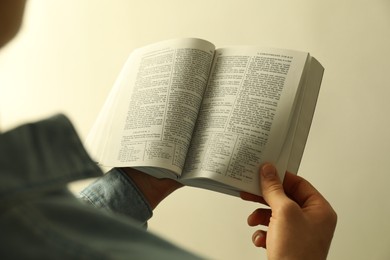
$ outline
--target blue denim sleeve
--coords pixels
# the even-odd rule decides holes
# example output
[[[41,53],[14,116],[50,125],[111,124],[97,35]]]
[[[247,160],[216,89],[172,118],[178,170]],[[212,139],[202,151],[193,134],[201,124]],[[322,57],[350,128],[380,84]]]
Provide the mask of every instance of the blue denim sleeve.
[[[152,211],[150,206],[141,192],[125,172],[118,168],[114,168],[80,192],[81,199],[94,206],[94,207],[108,211],[125,215],[137,221],[146,227],[147,222],[152,216]]]

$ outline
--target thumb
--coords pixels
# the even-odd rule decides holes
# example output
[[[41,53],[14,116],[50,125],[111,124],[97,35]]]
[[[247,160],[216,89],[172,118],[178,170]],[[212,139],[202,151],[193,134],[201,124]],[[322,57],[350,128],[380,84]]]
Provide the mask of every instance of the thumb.
[[[262,194],[264,199],[271,207],[281,200],[286,198],[286,196],[284,192],[282,183],[277,173],[277,172],[276,168],[271,164],[267,163],[260,168],[260,185],[262,190]]]

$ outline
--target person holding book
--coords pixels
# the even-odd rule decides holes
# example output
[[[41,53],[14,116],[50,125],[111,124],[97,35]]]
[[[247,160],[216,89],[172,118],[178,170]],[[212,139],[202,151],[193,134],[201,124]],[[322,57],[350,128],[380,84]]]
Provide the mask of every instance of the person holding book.
[[[0,135],[0,259],[53,259],[104,258],[115,259],[119,258],[142,259],[198,259],[201,258],[145,231],[146,222],[152,215],[152,210],[167,196],[183,185],[171,179],[158,179],[130,168],[115,168],[103,176],[100,170],[85,151],[73,127],[65,116],[58,115],[42,121],[21,126]],[[266,247],[269,259],[325,259],[331,242],[337,219],[336,214],[328,202],[303,178],[287,173],[283,185],[276,172],[275,167],[271,164],[264,164],[260,171],[260,183],[264,198],[246,193],[240,194],[243,199],[268,204],[272,209],[258,209],[248,217],[248,225],[269,225],[268,231],[256,231],[253,237],[253,243],[260,247]],[[0,4],[0,47],[4,46],[17,32],[21,23],[25,0],[2,0]],[[67,190],[67,184],[72,181],[91,177],[100,177],[81,193],[81,201]]]

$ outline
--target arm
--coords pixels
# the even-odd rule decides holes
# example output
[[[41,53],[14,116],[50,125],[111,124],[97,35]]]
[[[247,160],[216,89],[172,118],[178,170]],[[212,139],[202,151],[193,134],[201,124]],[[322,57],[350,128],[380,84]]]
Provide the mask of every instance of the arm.
[[[109,211],[122,214],[132,218],[136,220],[142,224],[146,224],[147,220],[151,218],[153,209],[166,197],[182,185],[174,180],[164,179],[158,179],[133,169],[129,168],[114,168],[79,193],[83,200],[97,208],[100,208]]]
[[[182,184],[171,179],[159,179],[131,168],[121,168],[132,180],[136,184],[138,188],[145,197],[152,209],[156,208],[156,207],[160,202],[177,189],[183,186]]]
[[[276,169],[271,164],[265,164],[260,171],[261,186],[263,193],[263,198],[245,193],[240,194],[243,199],[259,202],[265,202],[269,205],[271,209],[262,208],[255,211],[248,217],[248,224],[251,226],[264,225],[268,226],[268,231],[259,230],[254,233],[252,239],[255,246],[266,248],[269,259],[326,259],[336,225],[337,219],[337,215],[331,206],[319,192],[308,182],[304,179],[291,173],[286,173],[285,179],[283,185],[276,173]]]

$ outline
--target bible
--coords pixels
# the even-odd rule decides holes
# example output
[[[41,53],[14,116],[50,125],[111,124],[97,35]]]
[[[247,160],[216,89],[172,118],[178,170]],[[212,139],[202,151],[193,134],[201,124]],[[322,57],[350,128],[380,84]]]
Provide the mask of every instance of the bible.
[[[218,48],[208,41],[194,38],[184,38],[163,41],[138,48],[131,53],[114,84],[86,140],[86,147],[94,160],[101,165],[107,167],[130,167],[159,178],[172,178],[186,185],[202,188],[237,196],[241,190],[261,196],[258,177],[258,169],[263,162],[274,163],[282,179],[286,170],[297,173],[309,132],[319,92],[324,69],[320,63],[307,52],[249,46],[238,46]]]

